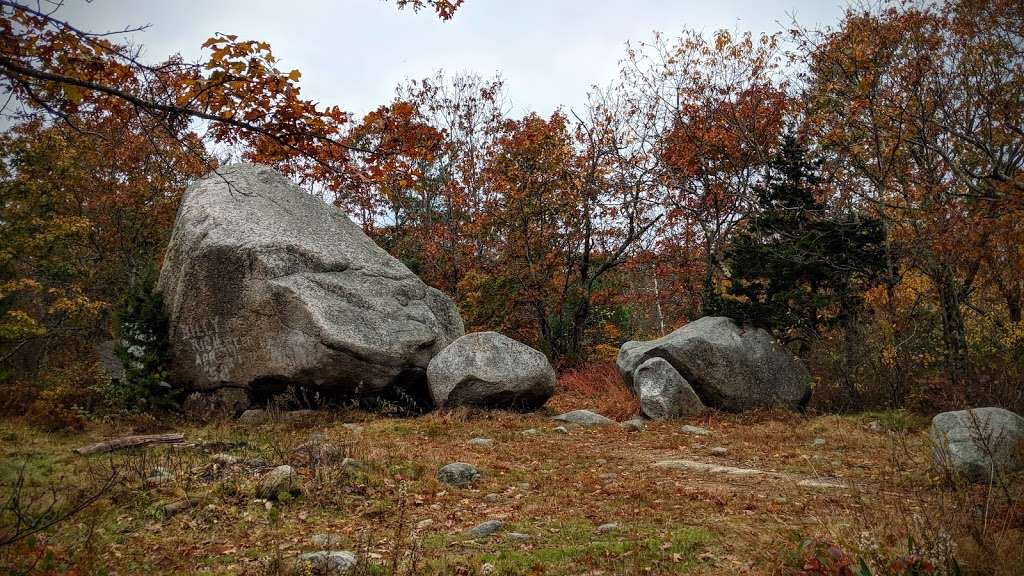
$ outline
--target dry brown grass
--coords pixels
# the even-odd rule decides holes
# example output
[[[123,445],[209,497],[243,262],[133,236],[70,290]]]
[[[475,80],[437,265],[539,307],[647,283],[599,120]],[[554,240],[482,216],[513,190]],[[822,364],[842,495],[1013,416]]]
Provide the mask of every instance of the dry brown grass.
[[[326,532],[340,535],[343,548],[354,549],[386,575],[388,566],[410,562],[415,542],[422,574],[477,574],[489,562],[498,574],[796,574],[800,541],[812,537],[838,543],[854,557],[863,557],[873,545],[883,560],[905,554],[908,536],[933,553],[942,542],[952,542],[967,574],[1017,574],[1024,551],[1021,523],[993,521],[1015,512],[984,486],[950,487],[932,473],[926,435],[918,420],[886,415],[808,417],[773,410],[740,416],[713,413],[692,422],[712,430],[711,437],[681,434],[679,422],[650,423],[642,433],[617,428],[570,428],[570,434],[557,434],[548,415],[460,409],[409,419],[382,418],[360,413],[339,415],[342,420],[358,421],[365,429],[358,433],[338,422],[305,427],[281,422],[251,427],[222,424],[184,430],[196,447],[179,457],[161,446],[163,467],[179,472],[175,483],[153,486],[132,482],[78,518],[45,535],[45,543],[67,567],[101,564],[117,574],[270,574],[311,547],[310,536]],[[81,459],[67,449],[117,431],[98,428],[73,436],[50,436],[11,421],[0,422],[0,469],[27,458],[36,474],[49,476],[73,469]],[[266,467],[281,463],[293,464],[303,478],[304,496],[267,507],[252,495]],[[663,459],[683,459],[784,473],[778,476],[742,477],[657,468],[651,464]],[[483,476],[470,488],[456,489],[437,483],[437,468],[452,461],[472,462]],[[529,542],[513,542],[500,535],[484,540],[469,539],[465,530],[490,518],[506,521],[506,530],[530,534]],[[163,505],[187,495],[204,497],[203,504],[173,516],[162,513]],[[835,478],[849,484],[844,490],[799,487],[792,478]],[[313,439],[342,449],[334,458],[311,459],[309,450],[295,450]],[[227,451],[252,464],[223,469],[209,466],[208,454]],[[349,471],[340,469],[339,456],[358,457],[364,467]],[[620,524],[619,532],[597,536],[595,527],[608,521]],[[975,540],[978,504],[985,511],[985,535]],[[1024,498],[1020,477],[1010,488],[1014,503]],[[479,435],[495,440],[490,446],[471,445],[466,441]],[[719,457],[709,451],[717,445],[729,450]],[[182,457],[182,467],[165,463]]]
[[[548,406],[559,411],[567,411],[577,409],[589,409],[617,420],[627,419],[639,412],[639,407],[636,399],[623,384],[613,361],[592,364],[584,368],[562,374],[558,379],[555,396],[549,401]]]

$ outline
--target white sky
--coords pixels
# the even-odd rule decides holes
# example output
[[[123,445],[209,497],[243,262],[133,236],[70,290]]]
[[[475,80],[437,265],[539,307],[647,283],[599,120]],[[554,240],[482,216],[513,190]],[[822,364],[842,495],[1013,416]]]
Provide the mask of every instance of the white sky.
[[[443,23],[431,12],[399,11],[392,1],[374,0],[70,0],[58,14],[80,28],[102,31],[149,23],[151,27],[134,38],[145,46],[149,60],[159,60],[177,51],[188,59],[198,59],[202,42],[216,31],[269,42],[282,70],[297,68],[303,73],[301,84],[305,96],[361,115],[392,99],[396,85],[409,78],[422,78],[441,68],[449,72],[470,71],[487,76],[502,72],[515,116],[532,110],[546,115],[559,106],[581,109],[590,85],[605,85],[614,79],[627,42],[648,40],[655,29],[671,36],[680,29],[690,28],[710,33],[720,28],[772,32],[785,28],[794,16],[804,27],[835,23],[846,2],[839,0],[614,0],[467,0],[452,20]]]

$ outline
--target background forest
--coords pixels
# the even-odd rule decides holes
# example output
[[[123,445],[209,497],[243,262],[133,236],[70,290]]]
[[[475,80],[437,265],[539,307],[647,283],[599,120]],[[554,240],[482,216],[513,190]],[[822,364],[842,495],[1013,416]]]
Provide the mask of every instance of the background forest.
[[[1012,0],[946,0],[851,7],[833,29],[789,29],[766,37],[726,30],[711,34],[682,30],[627,47],[618,77],[591,91],[586,109],[511,117],[501,77],[443,73],[397,86],[394,99],[362,118],[302,98],[299,70],[279,70],[268,43],[219,34],[207,40],[202,62],[140,60],[138,47],[119,42],[120,34],[90,33],[32,6],[0,0],[0,82],[7,93],[0,168],[0,398],[3,413],[27,413],[55,427],[79,426],[84,413],[105,407],[153,406],[175,397],[163,384],[159,300],[150,294],[181,195],[191,181],[224,163],[240,160],[270,164],[350,214],[368,234],[427,282],[455,298],[470,331],[498,330],[545,352],[569,383],[619,383],[611,362],[623,341],[661,336],[702,315],[723,314],[770,329],[806,361],[815,379],[813,409],[909,408],[929,412],[967,404],[1024,407],[1024,55],[1024,5]],[[118,390],[106,385],[95,361],[95,343],[113,338],[146,350]],[[398,4],[451,17],[461,2],[399,0]]]

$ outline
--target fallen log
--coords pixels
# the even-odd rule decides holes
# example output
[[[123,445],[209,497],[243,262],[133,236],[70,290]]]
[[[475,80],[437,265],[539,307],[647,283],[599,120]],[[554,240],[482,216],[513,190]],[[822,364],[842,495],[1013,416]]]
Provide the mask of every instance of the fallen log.
[[[164,433],[166,434],[142,435],[126,436],[78,448],[74,450],[77,454],[85,455],[109,452],[122,449],[153,444],[170,444],[179,443],[184,440],[184,434],[180,433]]]

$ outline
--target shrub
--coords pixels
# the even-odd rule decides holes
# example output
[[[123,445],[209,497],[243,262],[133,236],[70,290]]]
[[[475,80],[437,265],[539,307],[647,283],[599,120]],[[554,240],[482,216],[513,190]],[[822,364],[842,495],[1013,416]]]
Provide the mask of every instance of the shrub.
[[[611,418],[623,420],[640,412],[637,400],[624,383],[613,362],[606,362],[593,363],[582,368],[562,374],[558,379],[555,395],[548,404],[559,410],[584,409],[591,409]]]
[[[66,368],[50,371],[40,382],[40,390],[37,397],[28,408],[27,416],[33,424],[49,431],[80,430],[84,428],[88,415],[98,412],[107,407],[105,392],[111,383],[99,363],[82,364],[76,363]]]

